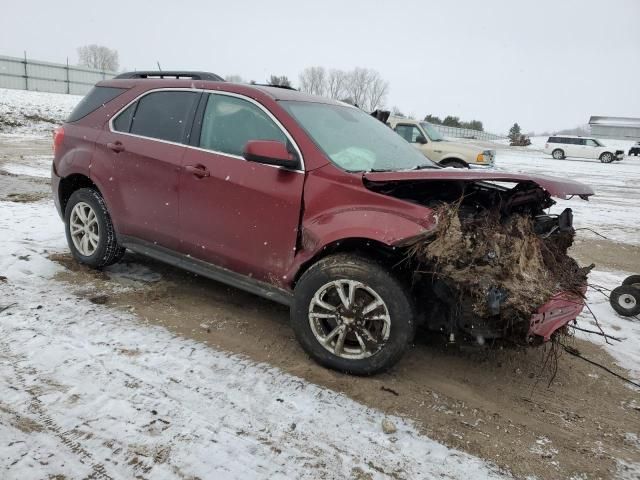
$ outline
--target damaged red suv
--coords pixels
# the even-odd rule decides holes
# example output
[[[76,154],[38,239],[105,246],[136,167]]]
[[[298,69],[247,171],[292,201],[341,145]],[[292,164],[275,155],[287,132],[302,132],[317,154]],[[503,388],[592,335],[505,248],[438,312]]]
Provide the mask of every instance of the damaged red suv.
[[[128,249],[290,306],[292,328],[305,351],[322,365],[356,374],[372,374],[394,365],[411,345],[418,326],[443,334],[451,341],[493,342],[502,339],[530,344],[546,340],[580,314],[587,271],[566,255],[574,234],[570,210],[560,215],[544,214],[555,197],[579,196],[586,199],[594,191],[575,181],[523,174],[441,169],[385,125],[354,106],[284,88],[226,83],[214,74],[191,72],[134,72],[98,83],[55,134],[52,181],[56,205],[64,221],[69,248],[78,261],[98,269],[119,261]]]

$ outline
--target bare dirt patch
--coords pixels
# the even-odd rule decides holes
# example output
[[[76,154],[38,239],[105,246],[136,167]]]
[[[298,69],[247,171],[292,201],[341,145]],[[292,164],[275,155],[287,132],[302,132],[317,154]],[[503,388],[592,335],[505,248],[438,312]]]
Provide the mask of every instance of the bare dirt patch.
[[[129,253],[123,261],[144,265],[162,275],[162,279],[153,283],[124,284],[110,271],[96,272],[79,266],[67,254],[52,257],[68,268],[57,279],[68,282],[76,293],[86,297],[99,292],[111,306],[136,313],[142,321],[166,327],[177,334],[267,363],[312,382],[346,394],[355,400],[380,410],[413,419],[425,434],[439,441],[497,463],[520,477],[535,475],[540,479],[565,478],[584,473],[589,478],[614,478],[617,459],[640,462],[640,450],[628,441],[628,433],[640,431],[640,410],[637,393],[610,376],[578,359],[565,355],[561,356],[555,380],[549,386],[550,372],[542,367],[548,348],[486,351],[465,351],[445,345],[437,338],[422,332],[410,354],[391,372],[371,378],[358,378],[323,369],[306,357],[295,341],[286,309],[246,293]],[[585,355],[623,373],[605,352],[593,344],[574,340],[573,344]]]

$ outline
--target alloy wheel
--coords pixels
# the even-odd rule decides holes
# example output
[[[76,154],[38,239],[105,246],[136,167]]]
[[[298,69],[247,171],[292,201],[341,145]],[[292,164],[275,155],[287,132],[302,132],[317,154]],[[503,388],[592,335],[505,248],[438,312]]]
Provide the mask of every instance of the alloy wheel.
[[[81,255],[88,257],[94,254],[99,244],[99,227],[96,215],[94,211],[90,205],[84,202],[78,202],[73,208],[70,216],[69,225],[71,238],[75,247]]]
[[[309,305],[308,318],[311,329],[317,341],[327,350],[335,355],[345,359],[360,359],[370,357],[382,349],[388,341],[391,327],[391,319],[387,306],[377,292],[363,283],[354,280],[340,279],[325,284],[317,290]]]

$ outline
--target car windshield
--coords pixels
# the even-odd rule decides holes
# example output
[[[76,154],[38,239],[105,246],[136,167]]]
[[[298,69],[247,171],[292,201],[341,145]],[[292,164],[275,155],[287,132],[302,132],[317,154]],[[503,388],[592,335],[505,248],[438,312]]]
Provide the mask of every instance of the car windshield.
[[[280,103],[300,124],[318,146],[334,164],[347,171],[378,171],[401,170],[424,168],[439,168],[432,162],[383,123],[355,107],[296,101],[281,101]]]
[[[444,140],[444,137],[430,124],[426,122],[421,122],[420,124],[431,140],[435,142],[442,141]]]

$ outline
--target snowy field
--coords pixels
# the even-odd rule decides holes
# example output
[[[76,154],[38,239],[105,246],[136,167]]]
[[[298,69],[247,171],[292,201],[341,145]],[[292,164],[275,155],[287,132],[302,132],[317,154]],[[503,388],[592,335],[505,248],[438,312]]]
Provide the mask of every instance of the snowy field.
[[[496,167],[501,170],[551,175],[583,182],[592,186],[597,193],[587,202],[577,198],[569,200],[557,200],[557,205],[552,208],[552,212],[558,213],[568,206],[573,209],[576,228],[584,227],[593,229],[612,240],[640,246],[640,187],[640,157],[626,156],[622,161],[604,165],[598,160],[572,158],[570,159],[556,160],[540,151],[526,148],[514,149],[497,150]],[[582,230],[579,234],[587,237],[595,235],[591,232]]]
[[[0,202],[0,392],[0,479],[81,478],[330,478],[446,478],[510,478],[493,464],[429,439],[411,419],[393,416],[265,364],[222,351],[146,323],[137,316],[75,296],[66,284],[53,277],[64,268],[48,258],[51,253],[67,251],[61,222],[50,200],[28,203]],[[640,159],[626,157],[622,162],[606,165],[590,160],[554,160],[534,147],[529,149],[499,148],[496,168],[569,177],[592,185],[598,194],[588,202],[577,199],[558,201],[553,211],[574,208],[576,227],[593,229],[608,238],[629,245],[640,245]],[[79,97],[0,89],[0,119],[14,118],[20,127],[0,123],[0,145],[4,151],[32,136],[49,136],[54,123],[64,119]],[[590,288],[587,300],[604,330],[622,340],[607,345],[599,336],[581,333],[577,336],[603,347],[634,380],[640,381],[640,322],[617,316],[601,293]],[[0,167],[9,174],[38,178],[49,176],[51,155],[37,153],[9,158]],[[630,272],[600,269],[592,273],[591,282],[611,290]],[[619,461],[618,478],[640,478],[640,465]],[[114,266],[110,274],[136,277],[144,266]],[[628,437],[640,450],[638,421],[630,416]],[[588,310],[578,319],[582,328],[597,329]],[[385,434],[382,421],[392,423],[397,431]],[[580,230],[580,236],[598,238],[588,230]],[[148,278],[156,273],[143,271]]]

